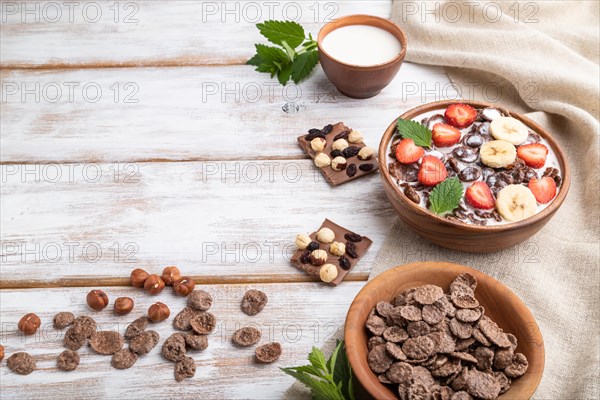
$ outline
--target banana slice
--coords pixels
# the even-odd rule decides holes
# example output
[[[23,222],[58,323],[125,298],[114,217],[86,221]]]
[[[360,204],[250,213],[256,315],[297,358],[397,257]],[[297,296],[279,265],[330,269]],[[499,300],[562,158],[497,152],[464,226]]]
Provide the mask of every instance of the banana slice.
[[[511,117],[498,117],[493,119],[490,125],[490,132],[495,139],[507,141],[516,146],[522,144],[527,140],[529,133],[528,128],[523,123],[516,119]]]
[[[521,185],[508,185],[499,191],[496,201],[496,208],[500,215],[506,220],[510,222],[517,222],[532,216],[536,213],[537,207],[537,202],[531,190],[525,186]]]
[[[493,168],[503,168],[515,162],[517,153],[515,146],[507,141],[501,140],[494,140],[483,144],[480,149],[480,153],[481,161],[486,165]]]

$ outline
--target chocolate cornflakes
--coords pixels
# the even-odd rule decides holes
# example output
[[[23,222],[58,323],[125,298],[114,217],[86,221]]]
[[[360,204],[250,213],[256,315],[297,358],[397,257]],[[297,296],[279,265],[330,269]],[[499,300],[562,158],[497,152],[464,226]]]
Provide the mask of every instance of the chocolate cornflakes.
[[[89,343],[91,348],[98,353],[104,355],[112,355],[122,348],[124,343],[124,339],[119,332],[113,331],[100,331],[93,334],[90,339]]]
[[[79,354],[75,351],[71,350],[65,350],[57,357],[57,366],[59,370],[66,371],[72,371],[76,369],[79,364],[80,360]]]
[[[199,334],[206,335],[214,331],[217,322],[216,318],[212,313],[208,312],[200,312],[190,321],[190,325],[193,331]]]
[[[158,343],[160,338],[159,334],[155,331],[150,330],[142,332],[137,335],[130,340],[129,347],[135,354],[140,355],[146,354],[150,352]]]
[[[180,382],[187,378],[191,378],[195,375],[196,369],[195,361],[190,357],[185,356],[180,360],[176,362],[174,374],[176,382]]]
[[[235,331],[232,337],[232,341],[235,345],[243,347],[247,347],[256,344],[260,340],[262,335],[260,330],[256,328],[252,327],[244,327]]]
[[[255,359],[260,363],[272,363],[278,360],[282,354],[282,348],[280,344],[276,342],[271,342],[273,343],[268,343],[260,346],[256,348],[255,353]]]
[[[115,353],[112,357],[111,361],[111,365],[116,369],[128,369],[132,367],[136,363],[138,358],[136,354],[132,350],[128,349],[121,349]]]
[[[245,314],[249,316],[253,316],[257,314],[264,309],[268,301],[268,298],[266,294],[260,290],[250,289],[245,294],[242,299],[241,304],[241,309]]]

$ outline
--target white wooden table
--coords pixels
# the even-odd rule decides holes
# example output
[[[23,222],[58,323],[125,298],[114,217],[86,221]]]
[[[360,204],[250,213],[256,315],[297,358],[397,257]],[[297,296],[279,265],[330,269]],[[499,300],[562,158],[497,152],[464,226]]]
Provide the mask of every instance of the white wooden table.
[[[244,64],[260,37],[253,24],[266,19],[298,18],[313,35],[328,18],[355,13],[368,13],[388,17],[390,1],[303,2],[201,2],[183,1],[83,2],[72,5],[53,2],[2,2],[1,49],[2,108],[0,121],[1,205],[0,323],[7,355],[26,350],[36,357],[38,370],[26,377],[10,373],[4,360],[0,366],[0,398],[221,398],[279,399],[293,380],[279,371],[278,367],[302,364],[311,346],[319,346],[342,325],[350,302],[363,285],[395,214],[386,200],[378,174],[332,189],[298,148],[294,138],[308,129],[339,121],[363,132],[367,143],[376,148],[386,126],[403,111],[434,98],[414,94],[417,88],[431,95],[449,82],[441,69],[405,63],[395,81],[376,98],[356,101],[336,93],[319,67],[307,82],[284,89]],[[185,303],[166,290],[156,298],[127,286],[129,273],[136,266],[156,273],[174,263],[214,296],[219,325],[206,351],[194,354],[198,369],[195,377],[175,386],[172,364],[161,357],[159,346],[129,370],[119,372],[110,366],[110,360],[82,348],[80,368],[69,374],[56,370],[56,357],[62,350],[62,334],[50,326],[54,313],[69,310],[77,314],[90,313],[84,297],[91,288],[103,288],[113,300],[120,295],[133,297],[137,306],[128,317],[116,317],[109,311],[91,314],[105,329],[122,329],[156,300],[165,301],[175,314]],[[312,281],[288,264],[290,248],[296,233],[314,230],[325,217],[372,238],[375,244],[343,284],[335,289]],[[230,334],[241,324],[258,324],[265,338],[282,342],[285,351],[278,364],[262,366],[252,364],[253,349],[239,350],[230,345]],[[252,319],[239,312],[240,298],[249,287],[264,290],[271,298],[265,311]],[[29,311],[41,316],[43,329],[34,337],[25,338],[15,330],[19,318]],[[163,339],[172,333],[171,320],[156,326]]]

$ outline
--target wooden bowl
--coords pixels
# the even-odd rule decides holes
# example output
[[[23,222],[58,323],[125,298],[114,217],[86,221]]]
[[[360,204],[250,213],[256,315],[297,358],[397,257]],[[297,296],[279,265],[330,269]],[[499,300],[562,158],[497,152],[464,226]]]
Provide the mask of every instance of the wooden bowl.
[[[407,44],[406,37],[403,31],[395,24],[389,20],[374,16],[366,15],[352,15],[339,18],[323,26],[318,35],[317,41],[321,65],[327,77],[342,94],[354,98],[368,98],[376,95],[391,82],[398,72],[405,57]],[[383,29],[394,35],[401,43],[401,52],[394,58],[386,63],[369,66],[359,66],[344,63],[330,56],[322,47],[322,40],[333,30],[350,25],[368,25]]]
[[[423,208],[409,200],[395,183],[394,178],[390,176],[388,168],[388,160],[389,146],[394,134],[397,120],[393,121],[387,129],[380,143],[378,156],[379,160],[382,180],[387,197],[403,222],[409,226],[419,235],[443,247],[455,250],[476,253],[491,253],[517,245],[537,233],[552,217],[561,206],[568,192],[570,184],[570,170],[565,156],[559,145],[548,132],[531,120],[520,114],[503,109],[507,113],[520,121],[548,141],[558,160],[561,168],[563,181],[557,196],[545,209],[531,217],[521,221],[502,225],[488,226],[469,225],[441,217]],[[412,109],[399,116],[405,119],[412,119],[424,113],[436,110],[443,110],[453,103],[464,103],[476,108],[495,107],[499,106],[480,102],[462,100],[460,101],[444,101],[429,103]]]
[[[479,282],[474,296],[485,309],[485,314],[498,324],[505,332],[515,335],[518,341],[517,352],[523,353],[528,359],[529,367],[525,375],[513,381],[511,388],[499,399],[529,399],[534,393],[542,377],[545,359],[544,343],[536,321],[526,306],[511,290],[495,279],[481,272],[465,266],[450,263],[420,262],[396,267],[383,273],[368,283],[357,295],[351,305],[345,323],[345,341],[349,360],[354,375],[365,390],[375,399],[397,399],[399,395],[388,387],[380,383],[376,374],[371,371],[367,363],[367,343],[368,337],[365,324],[369,314],[378,302],[391,300],[402,291],[408,288],[429,284],[439,285],[447,292],[450,283],[460,274],[467,272],[474,276]]]

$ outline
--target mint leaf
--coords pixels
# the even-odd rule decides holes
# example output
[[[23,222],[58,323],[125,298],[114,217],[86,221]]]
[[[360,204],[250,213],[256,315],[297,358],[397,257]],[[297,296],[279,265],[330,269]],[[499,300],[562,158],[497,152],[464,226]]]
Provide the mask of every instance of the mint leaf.
[[[246,62],[247,65],[251,65],[258,66],[262,64],[264,62],[262,58],[259,54],[256,54],[250,59]]]
[[[457,177],[451,177],[440,183],[432,190],[429,198],[430,202],[430,210],[437,214],[441,214],[455,209],[458,205],[463,195],[463,186]]]
[[[285,41],[291,48],[295,48],[305,41],[305,32],[303,27],[298,23],[291,21],[279,21],[269,20],[256,25],[260,32],[266,39],[275,44],[280,45]]]
[[[312,71],[319,61],[319,56],[317,51],[311,51],[302,54],[297,57],[294,61],[292,67],[292,73],[291,75],[293,80],[296,84],[305,79]]]
[[[411,138],[417,146],[427,147],[431,147],[432,136],[432,132],[426,127],[417,122],[411,120],[407,120],[399,118],[397,122],[397,126],[398,132],[403,138]]]
[[[333,366],[329,368],[333,373],[333,380],[340,385],[340,389],[343,396],[347,399],[353,398],[352,385],[352,373],[347,356],[346,349],[344,341],[339,341],[335,350],[330,359]]]
[[[308,356],[308,359],[311,364],[315,367],[327,373],[329,373],[325,359],[324,355],[323,354],[319,348],[313,347],[312,350]]]
[[[283,65],[277,75],[278,75],[278,79],[281,85],[285,86],[287,84],[291,77],[292,71],[292,63],[285,63],[287,64]]]
[[[339,392],[337,387],[324,380],[314,378],[302,371],[299,371],[295,368],[280,368],[283,372],[293,377],[310,388],[313,395],[313,399],[318,400],[345,400]]]
[[[260,44],[256,44],[255,47],[256,47],[257,55],[262,60],[261,64],[272,64],[275,62],[283,62],[288,60],[287,54],[282,50],[276,47]],[[249,60],[255,60],[256,56]]]

